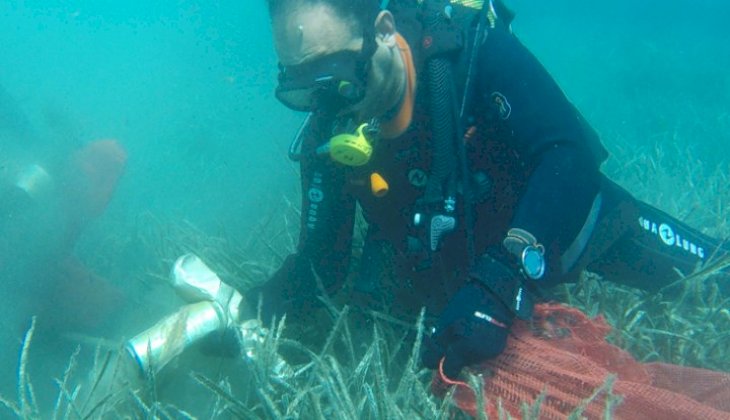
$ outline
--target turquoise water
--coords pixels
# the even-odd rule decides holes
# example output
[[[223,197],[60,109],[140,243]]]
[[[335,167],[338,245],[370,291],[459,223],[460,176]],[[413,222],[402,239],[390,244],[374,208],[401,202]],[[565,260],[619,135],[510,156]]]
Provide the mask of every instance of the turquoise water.
[[[134,334],[180,304],[170,290],[150,280],[150,273],[165,277],[170,257],[146,237],[156,221],[173,224],[186,220],[204,234],[224,236],[232,243],[248,243],[257,231],[253,228],[279,211],[282,215],[275,223],[297,222],[286,200],[299,201],[296,168],[286,159],[286,150],[302,116],[279,105],[273,97],[277,69],[264,2],[256,0],[125,2],[101,1],[6,1],[0,5],[0,183],[12,178],[11,168],[38,163],[56,178],[73,152],[96,139],[116,138],[129,154],[126,170],[104,214],[91,222],[67,251],[127,295],[123,305],[86,338],[103,336],[115,343]],[[703,207],[716,209],[721,198],[728,198],[715,172],[728,175],[730,144],[730,7],[718,1],[640,3],[624,0],[600,3],[562,0],[547,2],[515,0],[510,3],[517,12],[513,30],[540,59],[601,134],[613,157],[605,166],[610,175],[637,183],[629,186],[643,198],[684,217],[685,186],[675,184],[673,176],[698,184],[690,205],[701,208],[692,214],[708,233],[728,235],[727,222],[702,211]],[[40,269],[58,258],[58,216],[53,206],[32,209],[14,220],[0,222],[6,258],[0,260],[0,283],[9,289],[1,293],[0,394],[14,398],[17,354],[22,336],[39,304],[54,305],[53,297],[47,297],[47,273]],[[39,319],[38,343],[31,355],[31,373],[43,402],[55,396],[52,378],[60,376],[77,340],[55,327],[43,339],[43,318]],[[623,165],[639,154],[644,165],[660,147],[667,168],[646,180]],[[173,234],[160,227],[155,236]],[[189,249],[199,244],[190,239]]]

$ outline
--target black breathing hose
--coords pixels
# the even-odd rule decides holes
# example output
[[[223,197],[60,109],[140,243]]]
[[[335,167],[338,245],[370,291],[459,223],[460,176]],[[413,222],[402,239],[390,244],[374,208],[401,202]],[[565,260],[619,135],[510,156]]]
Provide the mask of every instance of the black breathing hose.
[[[457,155],[454,142],[455,124],[455,116],[452,105],[454,100],[453,93],[450,87],[453,83],[450,60],[444,57],[434,57],[427,62],[428,88],[430,96],[430,113],[432,132],[431,162],[430,175],[424,196],[427,204],[437,202],[454,196],[457,161]]]

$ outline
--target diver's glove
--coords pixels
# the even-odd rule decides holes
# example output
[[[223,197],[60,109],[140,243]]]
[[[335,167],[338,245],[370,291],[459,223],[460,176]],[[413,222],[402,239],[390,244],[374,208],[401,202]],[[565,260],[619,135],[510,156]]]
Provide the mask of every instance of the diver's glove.
[[[489,290],[478,282],[472,280],[466,283],[452,298],[439,318],[431,336],[425,338],[422,359],[424,366],[433,369],[437,368],[441,359],[445,358],[443,364],[443,372],[447,377],[456,378],[464,366],[481,362],[496,357],[504,350],[510,326],[514,317],[513,313]]]
[[[298,254],[291,254],[285,260],[281,266],[268,281],[256,287],[249,289],[245,294],[245,300],[249,307],[255,309],[261,305],[261,319],[264,325],[269,325],[274,317],[281,319],[286,313],[296,317],[306,313],[319,304],[316,281],[309,261]]]
[[[243,339],[240,328],[236,326],[231,326],[224,329],[213,331],[200,340],[200,350],[202,354],[210,357],[233,358],[237,358],[241,356],[243,351]]]

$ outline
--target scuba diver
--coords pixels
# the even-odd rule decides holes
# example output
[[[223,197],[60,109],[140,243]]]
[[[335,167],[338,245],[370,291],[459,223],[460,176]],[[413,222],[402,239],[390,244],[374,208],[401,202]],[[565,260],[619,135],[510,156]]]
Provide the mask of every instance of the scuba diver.
[[[277,98],[288,108],[309,113],[289,152],[301,165],[302,202],[299,246],[267,283],[247,293],[250,305],[262,297],[264,316],[288,313],[299,318],[321,303],[318,294],[337,292],[348,278],[357,205],[368,225],[359,269],[351,289],[359,301],[385,301],[393,310],[415,313],[424,305],[435,318],[435,327],[425,342],[422,362],[433,369],[442,363],[445,375],[455,377],[463,367],[497,356],[503,349],[513,318],[529,318],[534,301],[543,298],[551,286],[577,280],[584,269],[600,274],[603,279],[654,292],[665,287],[713,257],[727,254],[727,247],[652,206],[639,201],[600,172],[600,165],[608,156],[598,136],[544,68],[510,30],[511,13],[500,1],[446,1],[300,0],[268,0],[279,67]],[[393,293],[385,293],[380,260],[384,244],[391,247],[399,284]]]
[[[0,171],[0,282],[4,285],[0,337],[5,343],[21,343],[30,325],[37,324],[45,343],[40,347],[62,345],[69,336],[101,333],[125,304],[126,298],[123,289],[88,266],[78,257],[75,247],[84,230],[104,212],[123,174],[127,155],[122,145],[114,140],[95,140],[87,143],[67,156],[55,154],[45,159],[38,158],[44,148],[23,146],[3,156]],[[14,344],[0,350],[0,392],[5,394],[17,387],[16,373],[21,367]],[[24,140],[14,131],[12,136],[0,135],[0,147]],[[52,352],[43,356],[45,363],[62,354]]]
[[[43,327],[56,332],[94,331],[121,306],[124,300],[124,293],[108,280],[96,274],[77,257],[74,248],[85,228],[104,212],[123,173],[127,157],[126,152],[117,140],[97,140],[88,143],[55,165],[17,157],[4,163],[0,184],[0,279],[11,289],[9,294],[15,304],[13,316],[15,325],[8,325],[8,331],[18,333],[24,330],[31,315],[38,315]]]
[[[0,86],[0,213],[0,280],[6,287],[6,294],[13,304],[2,305],[7,312],[2,317],[3,332],[17,342],[20,333],[25,330],[32,315],[38,315],[42,328],[61,333],[94,331],[120,307],[125,300],[122,290],[87,267],[76,255],[74,248],[85,228],[104,212],[125,170],[128,153],[117,140],[101,139],[87,142],[69,153],[51,153],[53,148],[34,127],[18,102]]]
[[[666,290],[710,259],[728,256],[728,247],[634,197],[602,174],[599,167],[608,156],[597,135],[533,55],[519,41],[510,29],[511,13],[500,1],[396,0],[268,0],[279,66],[277,97],[288,108],[309,113],[288,151],[301,166],[302,204],[298,247],[267,282],[242,294],[220,279],[196,254],[180,256],[169,275],[172,287],[188,304],[126,342],[130,372],[138,380],[148,372],[157,372],[190,346],[199,343],[203,352],[220,356],[257,358],[257,347],[268,333],[253,313],[257,305],[266,324],[274,315],[299,320],[311,319],[313,310],[322,306],[322,295],[335,294],[350,280],[353,304],[387,309],[395,316],[415,316],[423,306],[435,326],[424,340],[422,363],[453,379],[463,368],[495,357],[503,351],[514,318],[530,319],[534,303],[545,298],[553,285],[577,281],[585,269],[607,280],[650,291]],[[350,270],[358,206],[368,226],[358,268]],[[285,359],[277,359],[272,373],[282,379],[293,373]]]

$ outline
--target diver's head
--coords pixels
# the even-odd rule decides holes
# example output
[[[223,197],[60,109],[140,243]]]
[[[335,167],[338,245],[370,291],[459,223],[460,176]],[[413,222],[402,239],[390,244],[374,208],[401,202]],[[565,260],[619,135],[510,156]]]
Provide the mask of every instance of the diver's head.
[[[387,11],[380,11],[375,0],[269,0],[269,4],[276,50],[280,63],[279,84],[276,91],[277,98],[289,108],[304,111],[321,111],[341,116],[350,114],[361,121],[382,115],[398,103],[405,87],[405,71],[395,40],[395,25],[393,15]]]

